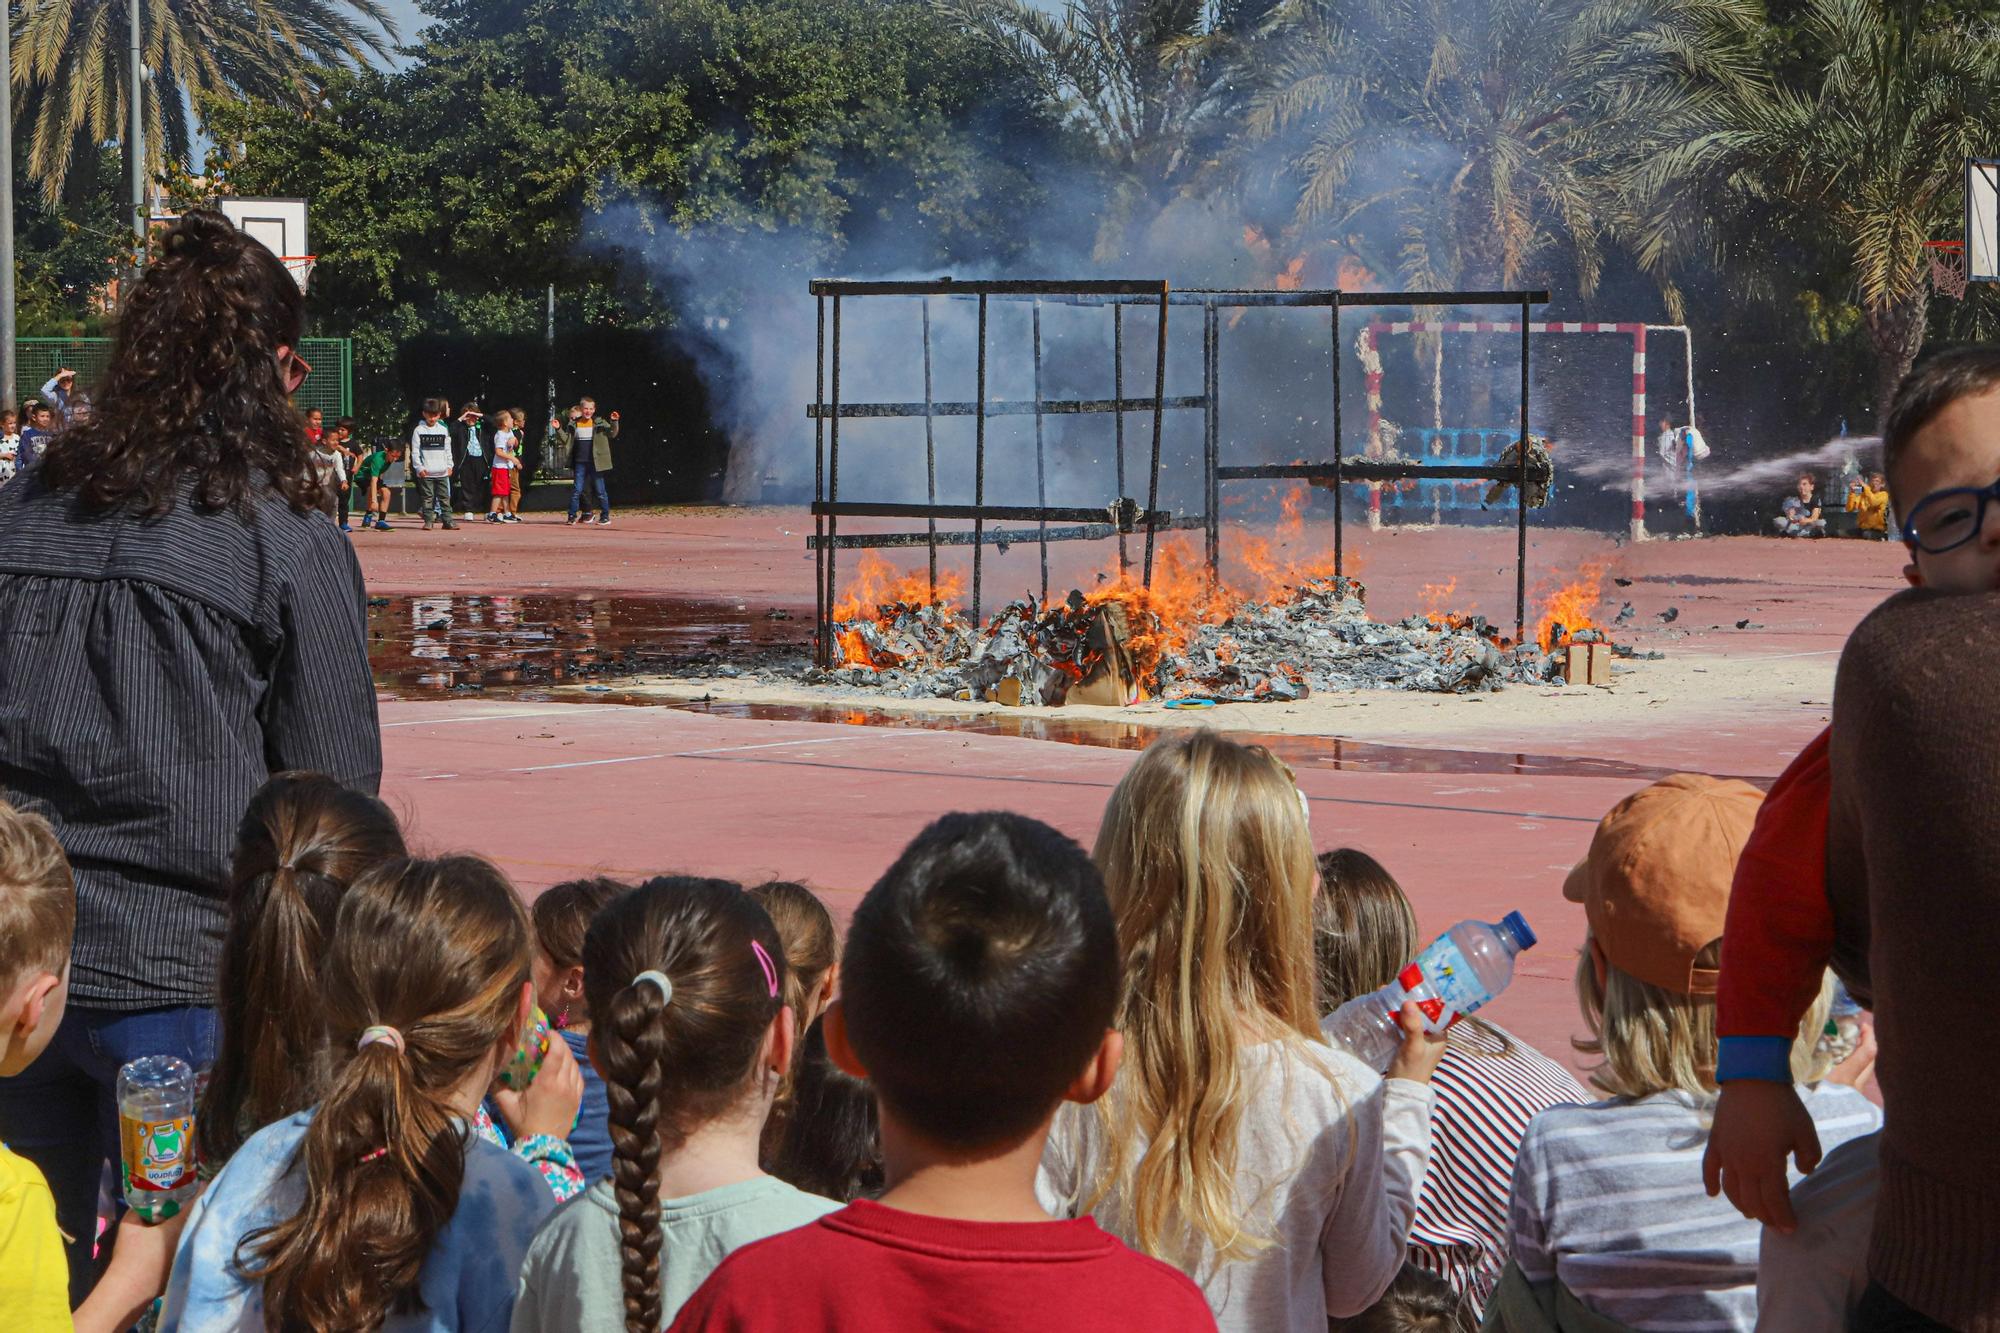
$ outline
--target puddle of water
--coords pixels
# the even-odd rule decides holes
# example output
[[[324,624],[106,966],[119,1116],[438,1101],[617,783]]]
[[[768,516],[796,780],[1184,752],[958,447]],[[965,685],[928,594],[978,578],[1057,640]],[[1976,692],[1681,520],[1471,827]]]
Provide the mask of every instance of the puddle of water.
[[[1146,747],[1166,729],[1146,722],[996,713],[970,715],[890,711],[857,704],[783,704],[673,701],[611,688],[585,695],[548,693],[546,686],[583,681],[603,682],[636,671],[796,654],[810,647],[810,616],[770,619],[762,606],[655,597],[438,595],[371,599],[368,615],[371,659],[379,686],[401,697],[480,691],[526,700],[664,707],[734,718],[953,731],[1136,751]],[[1331,737],[1233,731],[1232,738],[1266,747],[1297,769],[1450,775],[1600,777],[1643,784],[1675,771],[1603,758],[1404,746]],[[1767,787],[1771,778],[1746,779]]]
[[[371,662],[378,685],[398,694],[419,695],[465,687],[530,689],[696,659],[744,660],[770,650],[810,646],[810,617],[770,619],[763,606],[653,597],[436,595],[371,598],[368,615]]]

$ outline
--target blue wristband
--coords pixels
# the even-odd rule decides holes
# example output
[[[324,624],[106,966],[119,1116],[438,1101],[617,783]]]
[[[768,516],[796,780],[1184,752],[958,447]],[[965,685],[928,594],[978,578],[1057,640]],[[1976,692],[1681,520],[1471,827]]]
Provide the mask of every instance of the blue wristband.
[[[1738,1036],[1720,1038],[1716,1078],[1718,1084],[1736,1080],[1766,1081],[1789,1084],[1793,1081],[1790,1060],[1793,1040],[1777,1036]]]

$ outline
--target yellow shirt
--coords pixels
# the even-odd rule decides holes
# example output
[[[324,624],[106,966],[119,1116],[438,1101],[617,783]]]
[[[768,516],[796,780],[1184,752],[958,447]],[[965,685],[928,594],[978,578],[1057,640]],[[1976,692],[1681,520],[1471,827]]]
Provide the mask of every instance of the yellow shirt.
[[[0,1311],[6,1312],[5,1327],[12,1333],[72,1333],[73,1327],[68,1301],[68,1271],[51,1193],[39,1168],[0,1144]]]
[[[1879,491],[1865,488],[1848,496],[1847,508],[1858,515],[1856,525],[1858,530],[1885,532],[1887,527],[1886,514],[1889,502],[1887,490]]]

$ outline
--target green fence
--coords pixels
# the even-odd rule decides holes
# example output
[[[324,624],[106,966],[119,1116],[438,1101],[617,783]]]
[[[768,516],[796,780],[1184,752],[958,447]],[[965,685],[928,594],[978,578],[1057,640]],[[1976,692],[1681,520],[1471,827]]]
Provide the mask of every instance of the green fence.
[[[61,368],[76,370],[78,387],[88,396],[100,381],[111,352],[111,338],[24,338],[17,341],[16,402],[39,394],[42,386]],[[318,407],[328,419],[353,414],[352,343],[345,338],[304,338],[297,351],[312,368],[312,372],[294,399],[301,410]]]

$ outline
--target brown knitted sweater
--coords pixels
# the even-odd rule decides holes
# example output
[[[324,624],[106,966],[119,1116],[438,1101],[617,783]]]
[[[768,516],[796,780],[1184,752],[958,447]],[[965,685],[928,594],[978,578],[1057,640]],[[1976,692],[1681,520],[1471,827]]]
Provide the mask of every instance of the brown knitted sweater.
[[[1840,660],[1834,706],[1828,881],[1844,973],[1864,959],[1880,1044],[1878,1072],[1884,1103],[1880,1193],[1869,1258],[1870,1275],[1906,1304],[1951,1327],[1974,1333],[2000,1332],[2000,1072],[1987,1046],[2000,970],[2000,594],[1950,596],[1915,589],[1890,599],[1857,627]],[[1865,955],[1852,948],[1865,921]]]

